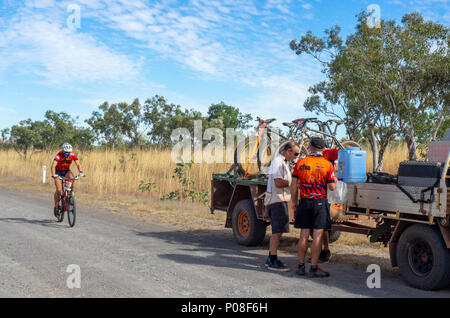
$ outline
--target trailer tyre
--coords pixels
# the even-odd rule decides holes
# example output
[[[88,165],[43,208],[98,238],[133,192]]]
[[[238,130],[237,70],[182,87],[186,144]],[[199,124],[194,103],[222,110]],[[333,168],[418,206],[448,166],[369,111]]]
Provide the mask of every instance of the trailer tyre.
[[[402,234],[398,243],[397,250],[397,261],[400,272],[402,276],[409,285],[416,288],[427,290],[436,290],[446,287],[450,282],[450,253],[443,240],[438,229],[427,225],[416,224],[407,228]]]
[[[238,202],[234,208],[232,216],[232,227],[234,236],[237,242],[241,245],[247,246],[251,246],[260,245],[263,241],[265,237],[267,224],[264,221],[258,220],[251,200],[244,200]]]

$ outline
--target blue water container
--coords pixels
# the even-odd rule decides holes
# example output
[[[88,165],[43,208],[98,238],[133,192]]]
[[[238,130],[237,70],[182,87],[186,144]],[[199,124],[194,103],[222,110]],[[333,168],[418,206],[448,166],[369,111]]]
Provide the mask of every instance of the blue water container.
[[[339,151],[338,156],[338,179],[346,183],[362,183],[366,182],[366,158],[367,156],[366,151],[360,149],[356,147],[348,147],[343,150]]]

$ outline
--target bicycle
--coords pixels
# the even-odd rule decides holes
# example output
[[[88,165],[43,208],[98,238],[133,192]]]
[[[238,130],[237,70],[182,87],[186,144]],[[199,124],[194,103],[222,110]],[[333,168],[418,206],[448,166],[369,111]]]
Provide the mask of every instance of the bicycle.
[[[321,137],[325,140],[327,150],[335,148],[341,150],[348,147],[361,147],[357,142],[350,140],[341,142],[336,138],[337,128],[346,122],[332,119],[325,121],[321,121],[316,118],[303,118],[294,120],[290,123],[284,123],[282,124],[288,127],[293,135],[293,139],[297,141],[301,149],[300,158],[308,155],[309,151],[309,140],[313,137],[312,133]],[[306,125],[311,122],[318,125],[319,130],[312,129]],[[333,123],[337,125],[333,129],[329,126]]]
[[[267,161],[270,164],[272,153],[271,148],[273,148],[273,141],[274,137],[277,139],[282,139],[283,143],[289,140],[289,139],[277,131],[272,129],[269,125],[278,119],[275,118],[264,120],[258,117],[257,118],[258,125],[255,128],[258,133],[258,136],[251,136],[246,138],[237,145],[234,156],[234,165],[237,169],[237,173],[244,176],[244,178],[258,174],[265,169]],[[257,162],[256,168],[251,169],[253,165],[254,168]]]
[[[73,227],[75,225],[76,217],[76,205],[75,198],[72,192],[72,188],[74,181],[79,180],[80,176],[73,178],[69,178],[58,176],[58,177],[62,182],[63,190],[61,193],[57,211],[56,216],[59,223],[63,222],[64,218],[64,213],[67,212],[68,222],[70,227]]]
[[[332,119],[325,121],[321,121],[316,118],[300,118],[288,123],[283,123],[289,130],[287,137],[268,126],[277,119],[262,120],[261,118],[257,117],[256,121],[259,122],[255,130],[259,132],[258,136],[252,136],[248,137],[236,147],[234,159],[234,165],[237,169],[237,173],[244,176],[245,178],[263,173],[265,175],[272,160],[272,156],[280,151],[290,139],[294,141],[300,146],[300,153],[299,158],[306,157],[309,153],[309,141],[315,134],[320,136],[326,141],[326,148],[330,149],[335,148],[341,150],[348,147],[361,147],[358,143],[350,140],[341,142],[336,138],[337,128],[346,122]],[[318,130],[308,127],[307,123],[313,123],[318,126]],[[253,163],[257,163],[256,168],[251,169]],[[336,124],[333,130],[331,127],[332,124]],[[272,137],[275,136],[277,140]]]

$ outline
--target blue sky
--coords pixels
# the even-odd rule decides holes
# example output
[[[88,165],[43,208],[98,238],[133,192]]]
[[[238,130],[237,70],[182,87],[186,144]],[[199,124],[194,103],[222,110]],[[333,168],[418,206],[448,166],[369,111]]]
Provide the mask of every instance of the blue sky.
[[[318,64],[307,56],[296,56],[289,48],[289,42],[311,29],[316,35],[337,24],[342,27],[343,36],[353,32],[356,21],[355,15],[372,4],[380,5],[382,18],[399,20],[407,12],[418,11],[426,18],[448,25],[450,21],[449,0],[389,0],[385,1],[323,0],[162,0],[158,1],[148,0],[28,0],[24,1],[0,0],[0,129],[8,127],[25,118],[42,119],[46,110],[64,111],[83,121],[103,102],[132,102],[135,97],[142,101],[157,94],[164,96],[171,102],[206,113],[209,105],[222,101],[254,116],[275,117],[281,122],[308,115],[301,109],[309,87],[323,78]],[[73,11],[67,9],[74,5],[80,7],[80,28],[70,28],[67,21]]]

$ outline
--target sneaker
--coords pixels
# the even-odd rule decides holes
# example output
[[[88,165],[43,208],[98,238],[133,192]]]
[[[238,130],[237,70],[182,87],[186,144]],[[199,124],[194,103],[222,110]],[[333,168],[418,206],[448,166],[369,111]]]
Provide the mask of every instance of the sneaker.
[[[319,257],[319,262],[324,263],[326,263],[330,261],[332,255],[330,251],[331,250],[322,250]]]
[[[298,264],[297,267],[296,274],[301,276],[305,276],[305,267],[304,263],[303,265]]]
[[[319,267],[318,266],[316,270],[315,270],[311,268],[308,275],[310,278],[319,277],[329,277],[330,275],[330,273],[325,271]]]
[[[284,272],[290,271],[290,268],[288,267],[278,259],[272,262],[270,259],[270,257],[268,257],[266,261],[265,267],[270,270]]]

